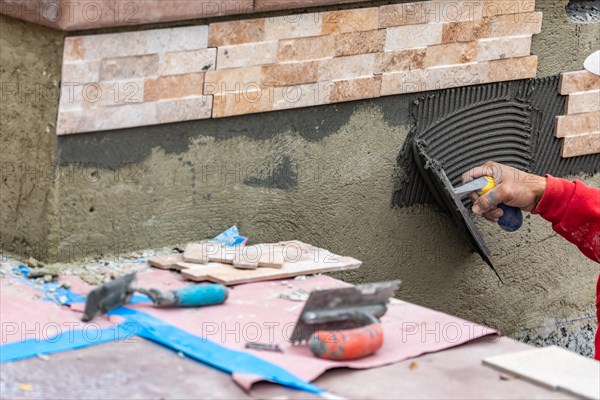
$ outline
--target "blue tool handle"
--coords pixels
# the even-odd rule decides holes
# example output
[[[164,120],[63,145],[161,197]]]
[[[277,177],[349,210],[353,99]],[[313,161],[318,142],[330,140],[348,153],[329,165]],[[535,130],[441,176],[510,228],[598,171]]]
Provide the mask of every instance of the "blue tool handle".
[[[174,291],[177,298],[177,305],[185,307],[194,307],[214,305],[224,303],[228,296],[228,289],[226,286],[219,284],[202,284],[200,285],[192,285]]]
[[[499,219],[498,223],[502,229],[508,232],[513,232],[517,230],[522,226],[523,222],[523,217],[522,212],[519,208],[505,205],[506,204],[499,204],[497,207],[503,210],[503,215]]]

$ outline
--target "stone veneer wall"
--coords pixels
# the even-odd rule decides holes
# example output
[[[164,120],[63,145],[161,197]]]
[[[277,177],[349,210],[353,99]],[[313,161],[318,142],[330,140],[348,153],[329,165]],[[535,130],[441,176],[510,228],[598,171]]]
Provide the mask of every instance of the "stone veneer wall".
[[[534,11],[535,1],[436,1],[423,2],[212,23],[207,25],[70,37],[65,40],[61,97],[57,127],[59,135],[209,118],[214,118],[303,107],[453,87],[535,77],[538,57],[530,55],[531,37],[541,30],[542,13]]]
[[[556,116],[556,137],[563,138],[562,149],[562,157],[570,157],[591,154],[600,153],[600,77],[586,71],[567,72],[561,75],[560,94],[567,96],[565,107],[565,116]]]

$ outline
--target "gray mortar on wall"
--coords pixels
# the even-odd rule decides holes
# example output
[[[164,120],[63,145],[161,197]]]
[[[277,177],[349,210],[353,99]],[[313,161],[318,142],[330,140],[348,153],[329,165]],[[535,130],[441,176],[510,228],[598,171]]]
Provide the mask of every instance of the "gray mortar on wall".
[[[12,218],[23,221],[17,230],[25,238],[39,239],[51,248],[48,257],[65,261],[103,254],[115,259],[126,252],[207,238],[236,223],[254,242],[299,239],[365,261],[361,269],[335,275],[354,283],[401,278],[404,283],[398,295],[404,299],[498,328],[507,334],[531,330],[555,320],[571,320],[594,314],[594,290],[599,268],[553,232],[548,223],[535,216],[525,218],[524,228],[511,235],[479,219],[475,220],[490,245],[495,262],[506,283],[503,287],[478,256],[470,251],[449,216],[427,205],[397,209],[390,206],[390,198],[404,172],[395,161],[410,130],[409,104],[413,96],[396,96],[364,101],[208,121],[200,121],[56,138],[53,131],[46,137],[29,127],[54,124],[57,104],[44,104],[39,114],[14,114],[12,125],[2,125],[3,143],[10,143],[10,156],[19,161],[44,157],[54,162],[56,146],[61,170],[69,177],[39,189],[45,196],[31,192],[31,202],[21,202],[18,218],[13,208],[1,208],[3,248],[17,227],[4,224]],[[598,45],[600,33],[589,25],[578,29],[565,18],[565,1],[538,1],[537,8],[546,12],[541,34],[533,38],[533,53],[539,55],[539,76],[580,69],[584,58]],[[41,63],[51,65],[56,76],[60,65],[60,34],[0,16],[3,25],[1,66],[23,64],[17,54],[23,43],[50,41],[35,52]],[[269,179],[276,179],[291,168],[291,186],[271,185]],[[2,187],[4,197],[16,204],[16,193],[30,193]],[[592,186],[600,187],[600,175],[579,177]],[[16,113],[22,105],[10,103],[9,107]]]

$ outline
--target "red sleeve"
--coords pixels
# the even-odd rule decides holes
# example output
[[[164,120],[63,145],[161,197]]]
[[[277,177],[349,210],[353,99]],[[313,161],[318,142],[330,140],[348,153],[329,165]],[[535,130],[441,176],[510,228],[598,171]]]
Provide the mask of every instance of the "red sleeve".
[[[583,182],[577,180],[573,182],[547,175],[547,185],[543,195],[533,214],[537,214],[552,223],[553,230],[575,245],[589,258],[600,263],[600,190],[586,186]]]

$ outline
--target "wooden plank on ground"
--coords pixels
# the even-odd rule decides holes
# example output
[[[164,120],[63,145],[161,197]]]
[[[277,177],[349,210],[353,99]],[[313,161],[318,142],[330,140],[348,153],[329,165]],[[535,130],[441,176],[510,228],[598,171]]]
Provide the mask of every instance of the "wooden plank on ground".
[[[484,365],[488,365],[505,372],[514,374],[555,390],[560,390],[590,399],[600,399],[600,362],[555,346],[488,357],[483,360]]]
[[[274,255],[273,260],[275,268],[261,268],[245,270],[235,268],[229,264],[210,262],[206,264],[196,264],[185,262],[176,263],[181,269],[182,276],[193,281],[209,281],[229,285],[233,285],[268,280],[289,278],[301,275],[340,271],[358,268],[362,262],[353,258],[333,254],[327,250],[297,241],[290,241],[270,244],[261,244],[260,248],[271,248]],[[278,267],[280,257],[276,254],[281,254],[284,264]]]

